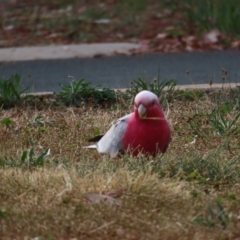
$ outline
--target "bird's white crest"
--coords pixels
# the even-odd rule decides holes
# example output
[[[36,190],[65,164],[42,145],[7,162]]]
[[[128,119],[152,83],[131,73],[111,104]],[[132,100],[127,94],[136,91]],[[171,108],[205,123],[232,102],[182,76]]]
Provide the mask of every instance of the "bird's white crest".
[[[142,91],[136,95],[135,99],[135,103],[137,103],[142,100],[144,100],[149,101],[149,102],[153,100],[157,100],[158,102],[158,97],[153,93],[149,91],[145,90],[143,91]]]

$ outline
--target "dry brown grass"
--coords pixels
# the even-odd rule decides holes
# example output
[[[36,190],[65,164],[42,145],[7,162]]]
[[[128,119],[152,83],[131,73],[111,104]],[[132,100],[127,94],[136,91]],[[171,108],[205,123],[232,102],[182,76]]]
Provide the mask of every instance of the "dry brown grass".
[[[185,145],[191,142],[197,130],[190,127],[190,121],[197,113],[210,111],[212,103],[207,99],[199,102],[188,101],[171,103],[169,118],[173,132],[173,139],[167,153],[161,157],[147,161],[142,157],[136,159],[126,155],[117,159],[112,159],[99,155],[96,151],[80,148],[87,144],[87,139],[93,136],[98,128],[101,134],[108,129],[111,122],[121,116],[130,112],[132,107],[128,109],[117,107],[108,110],[98,109],[88,109],[57,107],[45,107],[43,111],[33,107],[16,108],[0,112],[0,119],[9,118],[14,122],[9,128],[0,123],[0,157],[1,161],[0,174],[1,183],[0,188],[0,233],[2,239],[158,239],[238,239],[240,232],[240,223],[239,219],[240,209],[240,193],[239,186],[240,172],[239,159],[229,173],[222,171],[229,160],[239,155],[239,132],[220,136],[209,129],[209,124],[203,116],[198,126],[208,133],[208,137],[198,137],[196,143],[192,145]],[[23,151],[31,148],[30,138],[33,142],[36,156],[49,147],[52,153],[46,158],[44,166],[32,166],[26,163],[19,163]],[[86,199],[87,193],[104,194],[118,200],[117,204],[97,203],[93,204]],[[222,220],[215,214],[210,222],[199,223],[210,216],[208,207],[217,212],[216,199],[220,202],[229,218],[229,221]],[[199,162],[209,161],[213,163],[201,172],[203,167],[197,164],[199,158]],[[37,115],[42,115],[43,124],[35,125]],[[214,168],[215,159],[219,159],[219,168]],[[194,171],[186,170],[194,162]],[[211,166],[216,177],[212,179]],[[215,150],[224,144],[223,150]],[[223,143],[231,139],[228,145]],[[221,226],[226,222],[226,227]]]

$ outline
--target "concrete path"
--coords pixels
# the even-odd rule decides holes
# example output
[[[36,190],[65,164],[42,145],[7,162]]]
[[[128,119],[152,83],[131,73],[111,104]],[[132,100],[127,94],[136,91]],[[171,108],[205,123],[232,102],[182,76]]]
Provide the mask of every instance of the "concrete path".
[[[115,54],[113,53],[124,54],[128,54],[130,49],[135,49],[139,48],[140,44],[126,43],[106,43],[96,44],[79,44],[75,45],[49,46],[28,47],[10,48],[6,48],[0,49],[0,62],[26,61],[29,60],[41,60],[58,59],[81,58],[85,58],[99,56],[103,55],[108,56]]]
[[[203,52],[156,54],[138,55],[134,56],[120,55],[113,56],[115,51],[116,52],[124,51],[126,53],[131,48],[137,47],[137,45],[122,45],[122,49],[116,45],[110,49],[104,45],[98,45],[98,49],[104,46],[102,53],[91,50],[91,45],[85,45],[83,48],[89,53],[88,57],[75,49],[68,46],[59,46],[65,54],[60,53],[53,55],[54,47],[40,48],[26,48],[14,50],[22,53],[18,57],[12,53],[12,49],[0,49],[0,77],[7,77],[14,73],[20,74],[23,78],[24,84],[34,83],[34,87],[31,91],[60,91],[59,83],[68,84],[70,80],[67,76],[72,76],[77,80],[84,78],[86,81],[90,81],[94,85],[99,84],[104,87],[119,88],[125,88],[129,86],[130,81],[139,77],[148,79],[152,79],[158,76],[160,70],[160,79],[176,79],[179,85],[192,84],[207,84],[211,80],[215,83],[222,83],[222,75],[221,68],[227,69],[228,75],[227,81],[235,83],[240,83],[240,51],[223,51]],[[35,49],[42,52],[36,60]],[[98,57],[108,50],[107,54],[112,56],[104,57]],[[189,71],[188,76],[185,71]],[[3,50],[5,55],[3,57]]]

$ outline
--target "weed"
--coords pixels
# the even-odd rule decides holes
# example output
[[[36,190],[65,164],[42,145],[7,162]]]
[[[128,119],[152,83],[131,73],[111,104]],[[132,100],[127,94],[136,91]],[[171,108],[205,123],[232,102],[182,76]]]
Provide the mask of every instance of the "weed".
[[[209,116],[209,119],[212,126],[212,129],[221,135],[224,134],[233,133],[236,131],[238,131],[238,126],[237,122],[239,119],[240,115],[239,111],[238,113],[231,114],[234,116],[230,116],[230,114],[227,115],[223,113],[225,112],[228,111],[228,107],[224,106],[216,109],[215,108]]]
[[[32,122],[27,121],[29,122],[29,126],[38,127],[39,127],[43,126],[48,125],[52,126],[54,123],[54,121],[52,120],[48,121],[44,120],[43,116],[39,115],[37,115]]]
[[[43,166],[44,164],[44,160],[50,153],[50,149],[47,149],[40,154],[41,155],[35,156],[34,147],[32,143],[32,146],[29,151],[24,151],[21,157],[21,162],[23,163],[27,163],[31,166],[37,167],[35,166]]]
[[[159,78],[153,80],[153,82],[150,82],[146,80],[139,78],[138,79],[131,82],[131,84],[130,88],[126,90],[127,95],[132,98],[134,98],[139,92],[144,90],[148,90],[156,94],[159,98],[160,103],[163,104],[163,103],[166,99],[169,101],[171,101],[174,97],[175,87],[177,83],[176,80],[160,81]]]
[[[30,85],[24,88],[22,88],[22,81],[20,75],[16,74],[12,75],[11,75],[9,79],[3,79],[5,78],[0,79],[0,105],[4,108],[8,108],[21,104],[23,100],[29,97],[30,96],[27,96],[23,97],[22,94],[26,93],[26,91],[30,89],[31,86]]]
[[[0,219],[8,218],[10,214],[3,209],[0,209]]]
[[[176,92],[176,99],[177,97],[180,101],[181,99],[184,100],[188,100],[195,101],[202,100],[204,96],[204,92],[202,90],[196,89],[192,89],[190,90],[185,90]]]
[[[211,135],[211,130],[209,124],[209,118],[208,114],[204,111],[200,111],[200,112],[195,114],[189,118],[188,122],[194,134],[199,136],[203,138],[209,138]]]
[[[13,121],[9,118],[5,118],[0,121],[1,124],[6,126],[6,128],[10,128],[10,127],[13,123]]]
[[[76,81],[73,79],[70,83],[70,85],[65,85],[59,84],[62,89],[62,91],[61,92],[57,94],[58,99],[58,103],[64,104],[68,106],[77,106],[79,107],[85,105],[93,106],[98,105],[104,105],[104,103],[114,103],[116,100],[115,91],[108,88],[106,88],[100,89],[100,86],[91,87],[91,83],[87,82],[86,82],[82,79],[78,81]]]
[[[233,110],[240,110],[240,88],[238,87],[233,88],[229,87],[223,87],[219,90],[217,90],[211,93],[211,95],[209,95],[209,98],[213,104],[218,105],[220,111],[225,113],[229,112]]]
[[[33,167],[43,166],[45,162],[45,158],[50,154],[50,149],[47,149],[38,155],[35,154],[34,145],[32,141],[30,142],[32,147],[28,150],[23,151],[20,157],[21,158],[18,158],[0,157],[0,166],[5,167],[20,167],[30,169]]]

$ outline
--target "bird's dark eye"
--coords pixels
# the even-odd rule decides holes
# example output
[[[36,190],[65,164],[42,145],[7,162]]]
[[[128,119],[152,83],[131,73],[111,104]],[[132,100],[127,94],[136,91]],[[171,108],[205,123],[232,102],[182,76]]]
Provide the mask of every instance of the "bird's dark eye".
[[[151,105],[154,106],[155,105],[155,101],[152,101]]]

